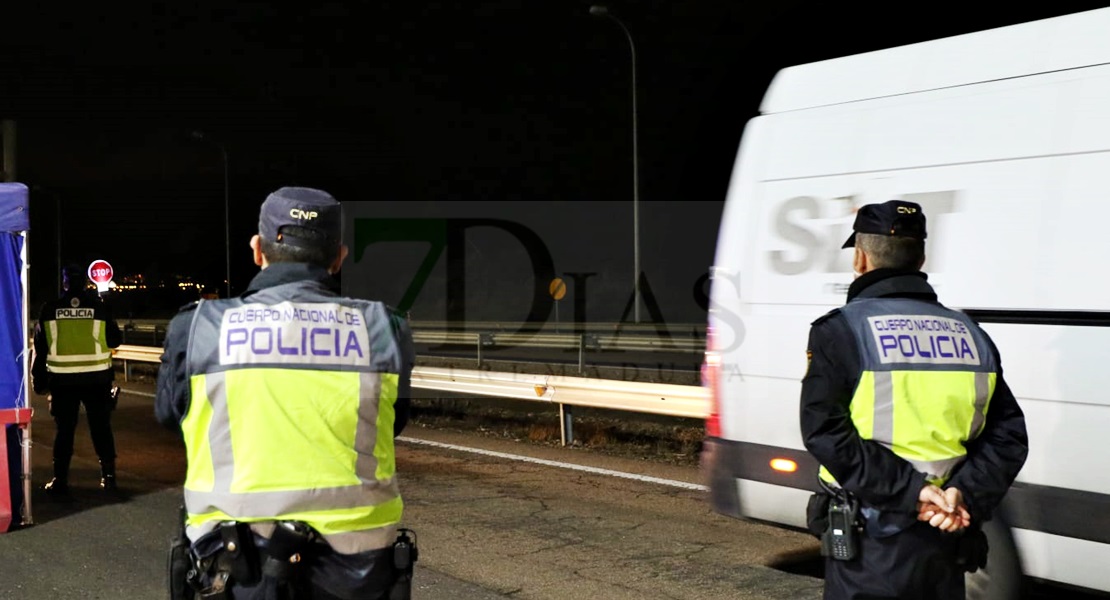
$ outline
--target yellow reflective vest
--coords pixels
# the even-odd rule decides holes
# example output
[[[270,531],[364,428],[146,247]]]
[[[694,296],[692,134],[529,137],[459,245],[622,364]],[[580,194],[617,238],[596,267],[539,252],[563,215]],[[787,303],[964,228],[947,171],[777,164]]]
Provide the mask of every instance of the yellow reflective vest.
[[[57,302],[46,310],[40,324],[46,343],[46,369],[49,374],[67,375],[102,372],[112,369],[112,353],[107,341],[107,323],[99,312],[95,302],[83,301],[78,295]]]
[[[966,443],[981,434],[999,370],[992,347],[980,328],[964,314],[933,303],[915,300],[884,298],[856,298],[840,309],[854,336],[861,361],[859,380],[850,403],[851,419],[861,438],[878,442],[909,462],[933,484],[942,485],[966,456]],[[831,474],[822,466],[819,476],[827,482],[836,483]]]
[[[405,365],[396,325],[398,317],[382,303],[334,297],[317,282],[301,281],[264,289],[244,299],[201,301],[195,310],[186,353],[191,402],[181,424],[189,462],[184,489],[188,535],[194,541],[223,521],[251,522],[298,519],[315,528],[338,552],[349,553],[386,547],[394,541],[403,506],[396,479],[393,428],[399,378]]]

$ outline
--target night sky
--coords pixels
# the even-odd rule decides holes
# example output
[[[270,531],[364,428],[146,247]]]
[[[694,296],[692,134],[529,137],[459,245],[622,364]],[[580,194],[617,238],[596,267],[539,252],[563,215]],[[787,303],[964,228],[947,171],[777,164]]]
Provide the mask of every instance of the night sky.
[[[17,179],[32,187],[32,298],[53,295],[59,238],[63,260],[86,264],[96,257],[110,260],[119,275],[187,273],[211,281],[221,281],[225,267],[223,147],[228,157],[233,290],[241,291],[255,271],[245,242],[257,227],[257,208],[267,193],[286,184],[325,188],[342,201],[632,201],[630,64],[628,40],[613,21],[588,15],[590,2],[543,0],[473,2],[362,2],[171,4],[110,3],[5,5],[0,25],[0,115],[18,125]],[[776,70],[786,66],[1096,8],[1090,3],[982,4],[943,2],[919,4],[643,0],[607,4],[627,26],[636,42],[641,202],[723,201],[740,135]],[[190,131],[204,131],[208,141],[190,139]]]

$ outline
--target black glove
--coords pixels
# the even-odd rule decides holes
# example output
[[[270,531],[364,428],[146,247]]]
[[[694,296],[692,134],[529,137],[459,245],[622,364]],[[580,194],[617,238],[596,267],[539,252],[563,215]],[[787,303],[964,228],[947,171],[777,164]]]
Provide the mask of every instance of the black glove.
[[[956,563],[968,573],[973,573],[986,566],[989,548],[986,535],[979,526],[964,532],[959,541],[957,550]]]

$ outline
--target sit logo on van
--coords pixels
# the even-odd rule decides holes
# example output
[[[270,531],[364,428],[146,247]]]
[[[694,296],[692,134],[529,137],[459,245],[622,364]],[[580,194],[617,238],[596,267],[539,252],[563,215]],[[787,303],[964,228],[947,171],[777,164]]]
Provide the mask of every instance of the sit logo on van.
[[[779,275],[798,275],[806,273],[852,273],[852,252],[840,248],[851,233],[856,211],[864,204],[857,195],[826,198],[815,196],[794,196],[780,203],[771,213],[771,230],[775,238],[790,245],[788,249],[768,250],[766,254],[771,269]],[[938,217],[944,214],[956,212],[958,190],[903,194],[894,198],[917,203],[921,206],[927,220],[927,247],[941,245],[943,229],[937,226],[944,221]],[[934,257],[940,253],[930,255],[927,251],[927,270],[934,272],[942,270],[942,266]],[[913,210],[910,206],[898,210]]]

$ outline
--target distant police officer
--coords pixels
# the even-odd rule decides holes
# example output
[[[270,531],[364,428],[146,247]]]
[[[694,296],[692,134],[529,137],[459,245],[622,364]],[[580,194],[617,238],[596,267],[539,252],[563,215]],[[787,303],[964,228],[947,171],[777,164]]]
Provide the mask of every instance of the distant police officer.
[[[171,556],[171,593],[177,597],[276,598],[292,592],[296,597],[351,600],[385,598],[396,579],[408,579],[394,564],[402,506],[395,469],[394,439],[407,423],[414,352],[408,321],[381,302],[340,297],[335,277],[348,251],[341,243],[341,211],[339,203],[324,191],[286,186],[269,195],[261,207],[259,233],[249,241],[255,263],[262,268],[240,298],[201,301],[186,308],[170,322],[158,378],[155,408],[158,421],[183,433],[188,463],[184,486],[186,539]],[[403,556],[413,559],[406,540]],[[192,570],[185,591],[181,581]]]
[[[801,430],[806,448],[821,464],[820,476],[826,492],[814,497],[809,515],[811,530],[822,536],[825,561],[825,598],[918,598],[935,600],[965,597],[964,574],[985,564],[985,548],[979,528],[992,514],[1026,460],[1028,444],[1023,413],[1003,378],[999,352],[987,334],[965,314],[942,306],[921,268],[925,258],[926,219],[919,204],[896,200],[860,207],[846,248],[853,247],[856,278],[848,290],[847,304],[812,323],[808,346],[809,366],[803,381],[800,409]]]
[[[34,336],[35,357],[32,367],[33,388],[37,394],[50,393],[50,413],[57,424],[53,452],[53,479],[44,487],[49,494],[63,494],[69,491],[69,470],[80,407],[84,405],[93,444],[101,466],[100,487],[110,491],[116,490],[116,450],[110,419],[114,403],[112,388],[114,376],[111,350],[121,343],[121,332],[107,304],[87,288],[87,272],[79,266],[69,265],[62,270],[62,297],[47,303],[42,309]]]

